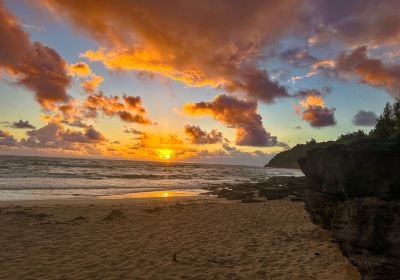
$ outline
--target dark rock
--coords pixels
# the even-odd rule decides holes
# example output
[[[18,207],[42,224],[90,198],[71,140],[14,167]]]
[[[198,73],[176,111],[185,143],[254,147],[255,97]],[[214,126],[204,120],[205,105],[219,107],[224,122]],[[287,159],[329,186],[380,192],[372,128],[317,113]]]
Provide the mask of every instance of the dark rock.
[[[385,142],[371,143],[366,143],[347,145],[333,145],[325,149],[317,149],[309,151],[306,157],[299,160],[301,168],[306,177],[308,189],[329,194],[333,194],[349,198],[364,197],[379,197],[387,200],[396,199],[400,199],[400,145],[396,143],[383,143]]]
[[[244,198],[240,201],[243,203],[254,203],[265,202],[265,200],[256,199],[252,198]]]
[[[319,149],[310,151],[305,158],[299,159],[299,164],[306,177],[305,209],[309,212],[312,222],[332,231],[334,240],[339,243],[343,252],[359,270],[363,279],[386,280],[399,279],[400,270],[400,145],[396,142],[382,142],[365,141],[348,145],[333,145],[325,149]]]
[[[205,194],[212,195],[217,195],[218,197],[225,198],[229,200],[240,200],[245,203],[248,202],[253,202],[266,201],[258,198],[265,198],[269,200],[283,199],[287,198],[293,201],[304,201],[304,188],[305,177],[284,176],[272,177],[264,182],[256,183],[226,184],[209,186],[205,189],[209,191]]]

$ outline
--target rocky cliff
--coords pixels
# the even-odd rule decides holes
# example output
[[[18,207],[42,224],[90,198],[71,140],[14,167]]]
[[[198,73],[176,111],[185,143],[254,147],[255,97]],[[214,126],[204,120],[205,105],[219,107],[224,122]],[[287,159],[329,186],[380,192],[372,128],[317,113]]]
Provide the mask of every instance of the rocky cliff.
[[[310,141],[305,144],[299,144],[289,150],[283,151],[275,155],[264,167],[283,168],[291,168],[298,169],[299,167],[298,162],[299,158],[306,156],[308,151],[312,149],[319,148],[324,148],[334,143],[333,141],[327,142],[318,143],[314,141]]]
[[[344,253],[358,268],[364,279],[385,280],[400,279],[400,144],[396,142],[363,141],[349,145],[333,145],[324,149],[317,149],[309,151],[306,157],[300,159],[299,164],[306,177],[305,209],[309,212],[312,221],[332,231],[334,238],[340,245]]]

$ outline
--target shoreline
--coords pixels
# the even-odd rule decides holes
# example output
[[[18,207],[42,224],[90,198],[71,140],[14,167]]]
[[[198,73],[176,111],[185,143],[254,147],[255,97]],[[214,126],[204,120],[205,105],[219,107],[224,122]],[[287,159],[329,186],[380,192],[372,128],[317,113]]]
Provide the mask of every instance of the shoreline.
[[[191,196],[187,196],[151,197],[137,197],[115,198],[100,198],[96,197],[88,198],[87,197],[83,198],[52,199],[30,200],[6,200],[0,201],[0,208],[5,207],[13,206],[17,207],[32,206],[30,207],[41,206],[51,207],[54,206],[78,206],[101,205],[107,206],[112,205],[120,205],[143,204],[147,204],[158,203],[162,204],[169,203],[185,202],[196,201],[215,201],[221,203],[225,200],[209,195],[197,195]]]

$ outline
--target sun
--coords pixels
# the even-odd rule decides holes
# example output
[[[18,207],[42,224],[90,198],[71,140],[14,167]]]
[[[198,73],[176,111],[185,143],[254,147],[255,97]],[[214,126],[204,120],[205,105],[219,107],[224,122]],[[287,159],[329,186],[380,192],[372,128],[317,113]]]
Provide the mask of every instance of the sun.
[[[170,160],[172,158],[173,152],[172,150],[163,149],[159,149],[161,150],[158,150],[158,155],[161,159],[166,160]]]

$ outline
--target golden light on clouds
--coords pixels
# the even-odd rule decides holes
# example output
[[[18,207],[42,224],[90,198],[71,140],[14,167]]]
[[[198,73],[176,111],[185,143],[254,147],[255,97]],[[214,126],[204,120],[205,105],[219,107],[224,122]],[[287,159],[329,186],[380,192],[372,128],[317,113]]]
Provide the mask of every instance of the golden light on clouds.
[[[157,153],[160,159],[165,160],[171,160],[173,156],[173,150],[165,149],[160,149],[156,151],[158,152]]]

